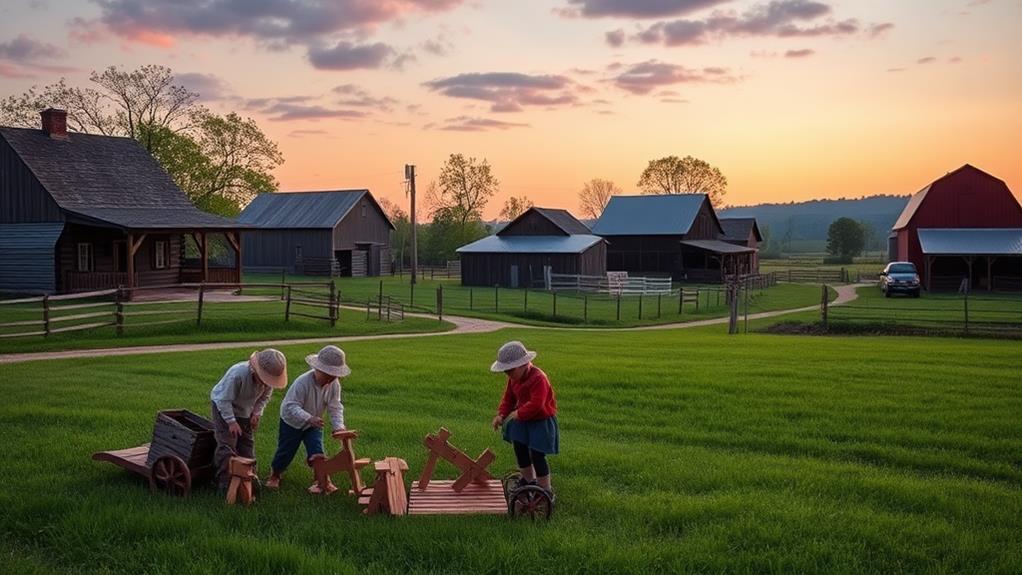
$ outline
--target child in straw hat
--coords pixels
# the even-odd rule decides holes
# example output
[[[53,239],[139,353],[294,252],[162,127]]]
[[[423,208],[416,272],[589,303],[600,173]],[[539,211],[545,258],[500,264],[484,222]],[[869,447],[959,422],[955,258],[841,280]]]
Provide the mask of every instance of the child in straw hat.
[[[536,484],[552,494],[550,470],[545,456],[558,453],[559,449],[556,400],[547,375],[531,362],[538,355],[533,351],[528,351],[520,341],[512,341],[505,344],[498,350],[497,359],[491,366],[492,372],[505,374],[508,378],[506,388],[496,416],[492,419],[492,425],[495,430],[503,426],[503,438],[512,444],[523,479],[523,484],[531,483]]]
[[[323,428],[325,424],[321,416],[325,409],[329,414],[334,431],[345,430],[343,409],[339,379],[352,373],[346,362],[345,353],[337,346],[327,345],[316,354],[305,357],[311,369],[295,379],[282,402],[280,410],[281,416],[277,450],[272,462],[272,472],[266,483],[267,488],[278,488],[283,474],[296,454],[300,444],[304,444],[308,461],[316,454],[323,454]],[[319,485],[314,483],[309,490],[314,493],[319,493]],[[326,488],[329,493],[337,490],[331,481]]]
[[[230,479],[228,467],[231,456],[254,458],[254,433],[258,428],[263,412],[271,397],[273,389],[283,389],[287,384],[286,357],[275,348],[254,352],[247,360],[231,366],[210,393],[215,440],[217,445],[213,461],[217,471],[217,482],[220,489],[226,490]]]

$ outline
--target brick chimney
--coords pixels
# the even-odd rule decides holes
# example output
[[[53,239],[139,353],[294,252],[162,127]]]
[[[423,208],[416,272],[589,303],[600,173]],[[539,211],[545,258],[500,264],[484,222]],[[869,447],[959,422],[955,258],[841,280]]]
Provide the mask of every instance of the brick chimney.
[[[61,139],[67,139],[68,137],[66,122],[67,112],[63,110],[51,108],[41,111],[42,125],[42,130],[52,138]]]

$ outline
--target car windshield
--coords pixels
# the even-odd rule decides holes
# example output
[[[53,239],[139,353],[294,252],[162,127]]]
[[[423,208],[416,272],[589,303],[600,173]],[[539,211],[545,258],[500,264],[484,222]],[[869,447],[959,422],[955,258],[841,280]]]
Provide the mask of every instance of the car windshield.
[[[914,264],[900,264],[896,265],[892,265],[889,269],[889,273],[909,273],[913,274],[917,272],[916,271]]]

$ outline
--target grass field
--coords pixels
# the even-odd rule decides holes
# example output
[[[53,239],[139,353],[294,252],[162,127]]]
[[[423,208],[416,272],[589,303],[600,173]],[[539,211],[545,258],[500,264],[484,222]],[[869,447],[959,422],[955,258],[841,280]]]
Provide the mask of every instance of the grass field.
[[[5,460],[0,469],[0,563],[10,573],[608,573],[612,572],[1017,573],[1022,560],[1022,356],[1013,342],[904,338],[819,338],[764,335],[725,336],[715,329],[620,333],[529,331],[345,344],[354,373],[344,386],[349,427],[360,429],[359,456],[406,458],[415,476],[425,460],[420,438],[442,425],[452,429],[454,443],[474,455],[489,446],[498,452],[495,471],[511,468],[512,452],[487,426],[504,383],[486,370],[499,343],[516,336],[540,351],[538,362],[551,376],[559,398],[562,454],[551,459],[559,506],[551,523],[533,525],[497,517],[363,517],[350,497],[313,498],[303,492],[311,477],[306,467],[291,468],[281,492],[263,494],[252,508],[227,508],[210,487],[201,488],[187,501],[151,494],[141,482],[113,466],[88,460],[92,451],[133,446],[149,440],[155,410],[181,406],[206,414],[209,389],[227,366],[244,355],[227,351],[2,365],[0,414]],[[279,395],[271,403],[256,442],[262,473],[274,449]],[[285,347],[295,376],[300,358],[314,346]],[[440,465],[437,476],[450,476],[452,469]]]
[[[678,296],[625,296],[620,299],[620,321],[617,298],[604,295],[584,295],[571,292],[559,292],[556,298],[556,316],[554,312],[554,295],[550,292],[519,289],[464,287],[456,280],[421,280],[412,291],[408,277],[385,277],[381,278],[337,278],[336,283],[343,301],[355,305],[378,301],[381,283],[384,296],[423,312],[436,313],[436,294],[442,285],[445,314],[484,318],[535,326],[624,327],[670,323],[726,316],[728,312],[724,293],[719,286],[684,286],[687,293],[695,293],[695,288],[700,287],[698,309],[693,302],[686,303],[679,315]],[[766,290],[750,290],[749,313],[811,306],[820,302],[820,286],[807,284],[779,284]],[[280,276],[246,275],[245,282],[280,281]],[[288,281],[308,281],[309,277],[293,276]],[[245,293],[259,293],[259,289],[249,289]]]
[[[126,318],[123,336],[117,336],[113,327],[54,334],[46,337],[30,336],[15,338],[0,338],[0,353],[35,352],[71,349],[90,349],[127,346],[264,340],[435,331],[445,331],[455,327],[448,322],[441,323],[434,319],[407,317],[402,321],[380,321],[374,317],[367,321],[365,313],[341,308],[336,326],[331,327],[327,321],[294,316],[289,322],[284,322],[284,304],[278,301],[236,303],[206,303],[201,326],[195,324],[195,303],[147,304],[138,308],[147,312],[168,311],[167,315],[150,315]],[[40,314],[37,305],[27,306],[0,306],[0,322],[10,321],[37,320]],[[140,325],[154,320],[163,321],[168,317],[187,319],[179,323],[145,326]],[[59,324],[65,326],[96,320],[86,319]]]

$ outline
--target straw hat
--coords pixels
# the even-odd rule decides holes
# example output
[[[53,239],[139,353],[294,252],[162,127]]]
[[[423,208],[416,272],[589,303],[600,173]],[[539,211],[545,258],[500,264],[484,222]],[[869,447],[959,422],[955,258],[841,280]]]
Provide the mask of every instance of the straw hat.
[[[502,372],[525,365],[532,361],[537,356],[536,352],[527,350],[521,341],[511,341],[501,346],[497,353],[497,359],[491,366],[490,370],[493,372]]]
[[[250,356],[249,365],[263,383],[275,389],[282,389],[286,387],[288,379],[286,365],[286,358],[283,353],[275,349],[269,348],[261,351],[255,352]]]
[[[328,345],[320,350],[317,354],[310,354],[305,358],[308,365],[314,369],[335,377],[346,377],[352,372],[346,363],[346,355],[338,346]]]

